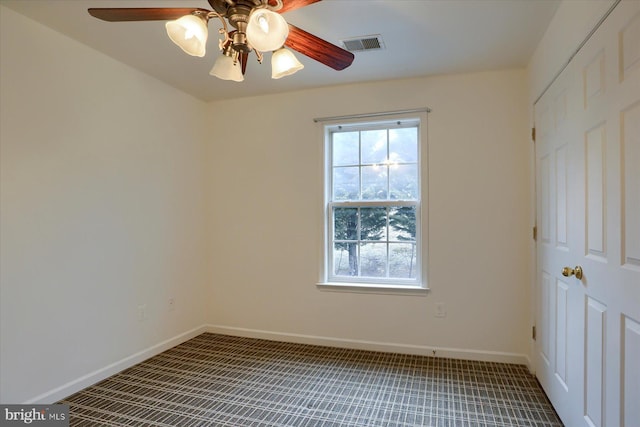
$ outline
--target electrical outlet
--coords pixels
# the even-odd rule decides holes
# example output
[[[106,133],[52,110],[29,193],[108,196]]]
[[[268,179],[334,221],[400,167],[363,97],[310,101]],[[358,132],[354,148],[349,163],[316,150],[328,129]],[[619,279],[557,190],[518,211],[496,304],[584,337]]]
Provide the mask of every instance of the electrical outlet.
[[[446,311],[445,304],[442,302],[438,302],[440,303],[436,303],[436,308],[435,317],[442,318],[446,317]]]
[[[173,311],[175,307],[175,300],[172,296],[172,298],[169,298],[168,303],[168,307],[169,311]]]
[[[147,308],[146,304],[141,304],[139,305],[138,306],[138,321],[140,322],[144,321],[147,317],[146,308]]]

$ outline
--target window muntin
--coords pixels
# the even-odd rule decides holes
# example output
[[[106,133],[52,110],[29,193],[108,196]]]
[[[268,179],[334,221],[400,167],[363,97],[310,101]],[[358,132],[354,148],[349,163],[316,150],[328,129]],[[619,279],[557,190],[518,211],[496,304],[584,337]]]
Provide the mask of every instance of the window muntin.
[[[363,283],[419,286],[421,278],[420,261],[420,141],[420,123],[418,119],[409,120],[326,126],[327,162],[327,246],[326,278],[328,282],[343,283]]]

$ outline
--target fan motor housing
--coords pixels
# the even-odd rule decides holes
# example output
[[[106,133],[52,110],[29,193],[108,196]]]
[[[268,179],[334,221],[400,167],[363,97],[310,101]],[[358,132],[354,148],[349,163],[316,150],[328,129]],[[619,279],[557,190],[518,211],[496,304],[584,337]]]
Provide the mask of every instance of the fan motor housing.
[[[246,28],[252,8],[248,7],[244,5],[238,5],[228,9],[226,16],[228,21],[230,25],[239,30],[244,32]]]

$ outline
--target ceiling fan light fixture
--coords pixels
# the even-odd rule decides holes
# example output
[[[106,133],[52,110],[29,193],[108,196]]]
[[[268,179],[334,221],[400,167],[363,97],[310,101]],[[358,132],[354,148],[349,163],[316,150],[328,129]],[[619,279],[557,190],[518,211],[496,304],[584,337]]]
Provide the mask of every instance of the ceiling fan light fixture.
[[[304,66],[295,56],[291,51],[283,47],[272,53],[272,79],[278,79],[292,74],[304,68]]]
[[[287,38],[289,33],[289,28],[287,22],[280,14],[264,8],[256,8],[250,14],[246,30],[247,39],[250,45],[256,50],[261,52],[274,51],[282,46]]]
[[[206,44],[208,33],[206,20],[198,16],[192,15],[185,15],[176,20],[170,21],[165,24],[169,38],[186,53],[192,56],[203,57],[205,53]]]
[[[216,59],[214,65],[209,74],[213,76],[217,77],[223,80],[229,80],[237,82],[242,82],[244,79],[239,63],[230,56],[223,54]]]
[[[335,70],[340,71],[350,66],[354,59],[354,54],[344,49],[286,22],[280,13],[292,11],[319,1],[320,0],[207,0],[213,10],[194,7],[123,7],[89,8],[88,13],[95,18],[108,22],[151,21],[167,21],[165,25],[168,37],[186,53],[192,56],[204,57],[208,35],[208,24],[212,17],[219,19],[221,26],[217,31],[222,36],[217,45],[222,52],[222,57],[218,58],[210,71],[211,75],[227,80],[243,81],[250,52],[254,52],[259,63],[263,63],[264,52],[272,52],[272,78],[277,79],[294,73],[304,67],[291,52],[284,49],[285,43],[292,49]]]

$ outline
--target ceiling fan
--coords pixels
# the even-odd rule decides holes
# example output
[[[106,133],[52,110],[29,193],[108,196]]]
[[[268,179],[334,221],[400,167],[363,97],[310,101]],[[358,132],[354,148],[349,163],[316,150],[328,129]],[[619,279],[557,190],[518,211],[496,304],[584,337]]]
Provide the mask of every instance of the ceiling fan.
[[[281,14],[312,4],[321,0],[207,0],[214,11],[198,8],[91,8],[87,10],[93,17],[110,22],[164,20],[168,21],[165,25],[169,38],[189,55],[201,57],[205,55],[205,47],[208,35],[207,24],[211,18],[219,19],[222,26],[218,31],[223,37],[219,42],[219,48],[222,54],[216,61],[210,74],[225,80],[243,81],[249,55],[252,51],[257,55],[258,62],[262,63],[264,52],[272,51],[272,78],[278,78],[295,73],[303,67],[290,50],[283,48],[286,46],[328,66],[336,70],[342,70],[350,66],[354,58],[352,53],[307,32],[285,21]]]

